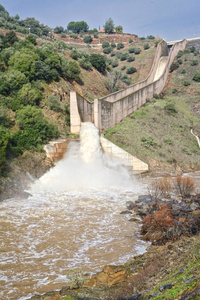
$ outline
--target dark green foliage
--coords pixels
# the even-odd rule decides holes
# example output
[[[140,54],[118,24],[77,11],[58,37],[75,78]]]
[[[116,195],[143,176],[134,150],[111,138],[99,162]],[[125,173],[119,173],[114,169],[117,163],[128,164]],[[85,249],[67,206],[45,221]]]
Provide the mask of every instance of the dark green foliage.
[[[109,42],[107,41],[103,41],[102,44],[102,48],[106,48],[110,46]]]
[[[136,72],[137,71],[135,67],[129,67],[126,72],[126,74],[132,74]]]
[[[103,53],[106,54],[110,54],[112,50],[112,48],[111,47],[107,47],[103,49]]]
[[[178,90],[174,88],[172,91],[172,93],[176,93],[177,91]]]
[[[193,52],[197,49],[193,46],[189,48],[190,52],[193,53],[195,53]]]
[[[145,43],[144,46],[144,50],[146,50],[150,48],[150,45],[147,43]]]
[[[2,37],[3,47],[4,48],[10,47],[14,45],[15,41],[16,42],[20,40],[18,39],[15,32],[13,31],[9,31],[11,32],[6,33],[6,35]]]
[[[9,127],[10,127],[12,123],[8,113],[8,110],[2,106],[0,106],[0,126]]]
[[[72,58],[76,60],[81,57],[80,51],[79,51],[75,48],[73,48],[70,52],[71,59]]]
[[[135,61],[135,57],[132,55],[128,56],[128,57],[127,61],[130,62]]]
[[[83,39],[84,43],[89,44],[93,41],[92,37],[89,35],[85,35]]]
[[[110,17],[105,23],[104,27],[105,31],[105,33],[112,34],[114,31],[114,23],[112,19]]]
[[[194,56],[197,56],[199,53],[199,51],[197,50],[194,51]]]
[[[81,71],[80,68],[79,64],[75,61],[71,61],[71,59],[68,63],[68,68],[66,76],[70,79],[72,79],[79,80],[79,76]]]
[[[124,61],[129,57],[128,53],[122,53],[120,57],[121,62],[122,61]]]
[[[49,107],[50,109],[55,111],[58,112],[62,112],[63,109],[62,108],[60,101],[59,96],[56,96],[53,95],[49,96]]]
[[[156,147],[157,145],[156,141],[151,137],[142,137],[141,140],[143,144],[146,148],[152,147]]]
[[[84,57],[78,60],[78,61],[81,67],[87,70],[91,70],[92,69],[92,65],[89,60],[89,59]]]
[[[94,38],[98,39],[98,33],[96,33],[98,32],[94,33]]]
[[[185,86],[189,86],[191,84],[190,81],[186,80],[183,82],[184,87]]]
[[[177,62],[176,62],[172,63],[172,65],[170,67],[170,72],[172,72],[177,69],[179,68],[179,63]]]
[[[36,39],[36,38],[31,35],[28,35],[28,37],[26,37],[27,42],[28,41],[34,45],[36,45],[37,44]]]
[[[141,50],[140,48],[135,48],[134,54],[135,53],[136,55],[140,54]]]
[[[124,48],[124,44],[121,42],[120,41],[117,45],[117,50],[119,50]]]
[[[178,112],[177,111],[175,107],[175,104],[170,102],[171,103],[167,103],[164,108],[166,112],[172,115],[174,115]]]
[[[60,34],[64,32],[64,28],[61,26],[56,26],[54,29],[54,31],[55,33]]]
[[[89,28],[88,24],[84,21],[79,21],[75,22],[73,21],[69,23],[68,22],[67,28],[68,30],[73,32],[74,33],[80,33],[81,31],[83,32],[87,32]]]
[[[147,38],[148,39],[152,40],[156,38],[152,35],[148,35]]]
[[[26,77],[24,74],[17,70],[9,70],[8,72],[4,73],[0,73],[0,94],[7,96],[14,93],[15,92],[21,88],[27,81]]]
[[[132,43],[133,41],[133,39],[129,39],[129,43]]]
[[[117,67],[119,63],[118,64],[118,59],[116,58],[114,59],[113,59],[111,64],[113,68]]]
[[[180,50],[177,55],[176,57],[178,58],[182,57],[183,53],[184,52]]]
[[[0,124],[0,176],[2,176],[4,171],[6,167],[6,159],[7,153],[10,137],[11,135],[9,130]]]
[[[125,65],[121,67],[121,69],[122,71],[126,69],[126,66]]]
[[[122,78],[122,80],[125,84],[130,85],[131,81],[131,79],[125,74]]]
[[[35,87],[32,87],[30,83],[26,83],[28,84],[24,84],[22,88],[18,91],[17,96],[18,99],[21,104],[26,105],[39,105],[39,104],[42,99],[43,96],[42,91]]]
[[[111,56],[115,56],[117,54],[113,51],[111,51]]]
[[[53,75],[51,71],[49,66],[42,61],[40,60],[36,61],[35,62],[35,70],[34,79],[36,79],[43,80],[47,82],[51,82],[52,78],[53,80]]]
[[[128,49],[129,53],[135,53],[135,49],[137,48],[134,47],[132,47]]]
[[[34,150],[39,146],[44,144],[51,139],[57,137],[59,133],[55,125],[48,123],[47,119],[43,115],[41,109],[31,106],[27,106],[22,109],[18,110],[16,114],[17,122],[19,126],[20,130],[13,134],[11,142],[12,150],[17,154],[22,153],[25,149]]]
[[[119,26],[116,26],[115,31],[116,29],[116,33],[123,33],[123,27],[121,25],[117,25]]]
[[[66,38],[66,34],[64,33],[62,33],[60,34],[61,38]]]
[[[160,99],[159,95],[154,93],[153,96],[153,98],[158,100],[159,99]]]
[[[192,66],[198,65],[198,60],[192,60],[191,65]]]
[[[70,35],[68,35],[74,39],[78,39],[78,34],[74,33],[70,33]]]
[[[145,40],[146,38],[145,37],[141,37],[140,40]]]
[[[93,67],[97,69],[98,71],[102,73],[105,72],[106,66],[106,61],[104,56],[102,55],[93,53],[93,54],[90,55],[90,61]]]
[[[191,78],[195,81],[200,82],[200,71],[196,71],[194,74],[193,78]]]
[[[1,51],[0,56],[0,62],[1,60],[4,64],[5,63],[6,66],[8,66],[8,62],[11,56],[14,55],[15,51],[15,48],[11,47],[7,48],[6,48]]]
[[[178,59],[177,61],[180,65],[181,64],[183,63],[182,59]]]
[[[116,43],[112,41],[111,43],[111,47],[114,48],[116,48]]]
[[[183,68],[181,71],[181,74],[185,74],[186,72],[185,68],[184,70]]]

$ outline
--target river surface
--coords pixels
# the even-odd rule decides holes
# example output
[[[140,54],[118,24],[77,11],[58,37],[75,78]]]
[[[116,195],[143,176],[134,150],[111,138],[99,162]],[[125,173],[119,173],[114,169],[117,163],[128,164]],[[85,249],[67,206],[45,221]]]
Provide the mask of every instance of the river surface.
[[[128,171],[117,162],[112,162],[102,152],[99,144],[98,131],[89,124],[84,123],[85,127],[82,131],[80,144],[72,143],[65,158],[39,180],[33,184],[29,191],[33,195],[26,199],[8,199],[0,204],[0,240],[1,244],[0,267],[0,299],[5,300],[27,299],[36,293],[42,293],[60,288],[67,283],[67,271],[74,268],[93,273],[100,270],[107,264],[120,264],[137,254],[145,252],[146,245],[138,236],[139,227],[138,223],[128,221],[133,215],[121,215],[121,211],[126,209],[125,205],[127,201],[134,201],[138,194],[144,193],[144,186],[129,175]]]
[[[81,143],[72,143],[64,159],[31,186],[29,192],[33,195],[26,199],[8,199],[0,204],[0,300],[26,300],[36,293],[43,293],[57,289],[67,284],[67,272],[71,269],[80,269],[92,273],[99,271],[105,264],[122,264],[135,255],[145,252],[147,244],[140,240],[138,223],[128,221],[133,215],[124,215],[119,213],[125,209],[126,202],[136,200],[139,194],[146,194],[146,182],[151,181],[148,177],[144,180],[137,180],[130,176],[127,170],[117,162],[112,162],[101,152],[98,135],[98,131],[89,124],[84,123],[85,128],[81,132]],[[191,174],[199,187],[200,172]]]

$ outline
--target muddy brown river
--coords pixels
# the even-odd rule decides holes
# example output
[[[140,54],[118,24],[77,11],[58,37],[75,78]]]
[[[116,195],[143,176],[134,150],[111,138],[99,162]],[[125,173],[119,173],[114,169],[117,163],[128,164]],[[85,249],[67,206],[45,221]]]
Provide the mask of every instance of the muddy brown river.
[[[119,213],[125,209],[126,201],[134,201],[138,195],[146,193],[146,187],[144,183],[131,177],[125,168],[117,162],[112,162],[101,153],[98,138],[98,133],[89,127],[90,133],[82,136],[82,145],[76,143],[72,144],[65,158],[39,180],[33,184],[29,191],[33,195],[26,199],[9,199],[0,203],[0,300],[26,300],[36,293],[42,293],[60,288],[67,283],[67,272],[71,269],[80,269],[92,273],[101,270],[105,264],[120,264],[125,262],[134,255],[145,252],[147,244],[140,240],[138,223],[128,221],[133,215],[124,215]],[[200,182],[200,173],[194,174],[195,181]],[[91,140],[87,136],[92,136]]]

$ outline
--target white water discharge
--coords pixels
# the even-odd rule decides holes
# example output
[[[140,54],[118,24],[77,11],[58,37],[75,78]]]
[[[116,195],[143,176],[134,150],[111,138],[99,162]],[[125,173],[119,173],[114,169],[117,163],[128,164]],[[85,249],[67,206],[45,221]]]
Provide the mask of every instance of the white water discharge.
[[[129,221],[131,215],[121,215],[120,212],[125,209],[126,201],[134,201],[142,189],[138,182],[132,178],[124,167],[111,161],[102,151],[100,145],[98,131],[92,123],[83,123],[81,131],[81,144],[73,142],[64,159],[37,181],[30,190],[32,196],[27,199],[8,199],[0,204],[0,221],[1,231],[0,236],[1,246],[0,267],[1,271],[0,284],[0,299],[19,300],[26,299],[37,292],[42,293],[61,288],[67,281],[66,274],[68,269],[79,268],[89,272],[99,271],[105,264],[122,264],[132,256],[145,251],[145,244],[138,238],[139,224]]]

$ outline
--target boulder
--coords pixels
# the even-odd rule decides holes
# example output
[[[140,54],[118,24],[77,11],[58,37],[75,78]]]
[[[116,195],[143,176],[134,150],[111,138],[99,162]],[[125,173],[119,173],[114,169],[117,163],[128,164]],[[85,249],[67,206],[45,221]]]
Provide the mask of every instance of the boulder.
[[[127,201],[126,203],[126,207],[128,210],[132,210],[135,206],[135,204],[131,201]]]

